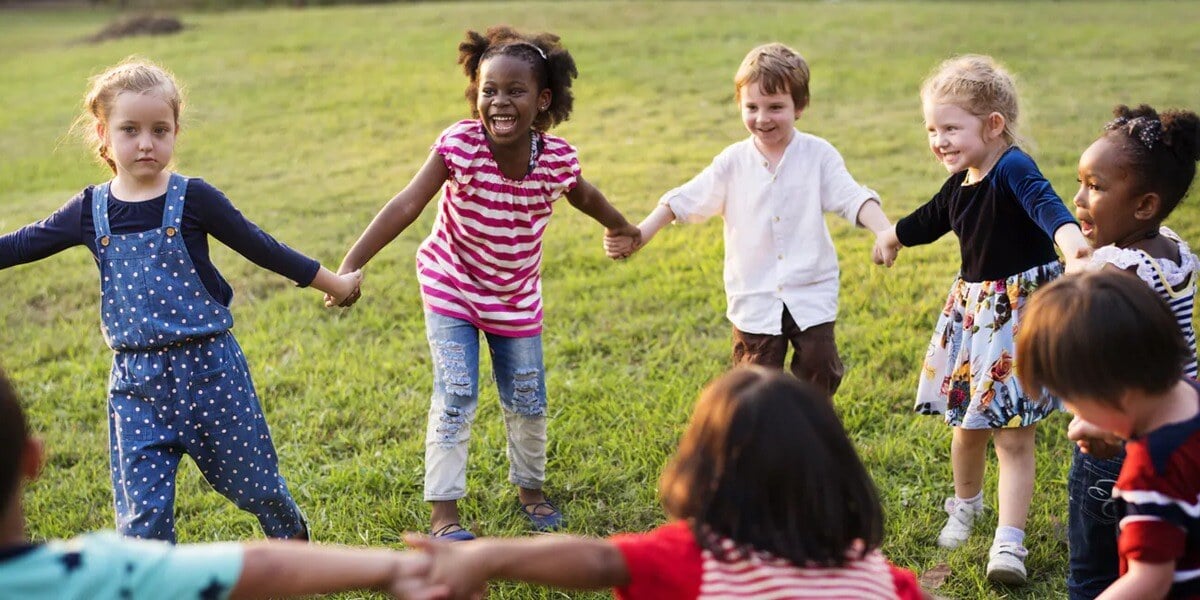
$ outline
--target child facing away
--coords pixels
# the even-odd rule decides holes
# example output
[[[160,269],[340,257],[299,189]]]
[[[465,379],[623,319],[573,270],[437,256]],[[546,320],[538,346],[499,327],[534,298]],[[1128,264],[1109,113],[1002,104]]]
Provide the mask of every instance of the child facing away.
[[[1169,305],[1190,352],[1183,366],[1184,376],[1197,378],[1196,339],[1193,323],[1194,305],[1200,260],[1175,233],[1162,224],[1189,191],[1200,155],[1200,120],[1194,112],[1168,110],[1161,114],[1145,104],[1135,109],[1122,105],[1114,108],[1114,119],[1105,126],[1105,132],[1080,156],[1078,172],[1080,187],[1073,201],[1084,234],[1093,245],[1092,267],[1125,270],[1137,276]],[[1077,441],[1068,478],[1069,508],[1068,531],[1070,553],[1068,591],[1072,600],[1091,600],[1118,578],[1117,515],[1111,492],[1125,458],[1119,444],[1106,443],[1108,435],[1076,415],[1068,431],[1071,438]]]
[[[884,533],[883,512],[873,482],[856,453],[824,391],[780,371],[756,366],[737,367],[712,382],[702,391],[678,449],[661,476],[659,491],[671,522],[647,533],[621,534],[606,540],[564,536],[518,539],[481,539],[462,545],[409,536],[409,544],[429,551],[435,560],[429,578],[450,587],[454,598],[470,597],[482,591],[488,579],[518,580],[569,589],[613,588],[618,599],[771,598],[922,598],[913,573],[891,566],[878,550]]]
[[[982,486],[988,440],[993,438],[999,465],[999,523],[989,555],[987,578],[1004,583],[1017,584],[1026,582],[1024,532],[1035,479],[1034,447],[1036,424],[1057,408],[1055,402],[1038,402],[1026,393],[1014,373],[1014,335],[1029,295],[1039,286],[1059,276],[1063,270],[1054,249],[1055,242],[1063,249],[1069,269],[1081,269],[1089,249],[1079,227],[1032,159],[1017,144],[1018,97],[1012,77],[989,56],[967,55],[946,60],[923,84],[920,92],[931,152],[951,175],[938,193],[880,237],[875,249],[875,262],[891,266],[900,247],[931,243],[952,230],[960,241],[961,267],[943,308],[922,367],[917,391],[916,410],[923,414],[944,414],[945,422],[954,428],[951,456],[955,495],[945,501],[948,520],[938,536],[937,545],[951,549],[965,542],[983,505]]]
[[[1196,357],[1180,332],[1176,317],[1158,294],[1137,277],[1121,270],[1107,269],[1063,278],[1039,291],[1028,307],[1018,340],[1019,372],[1029,389],[1043,389],[1061,398],[1072,412],[1100,429],[1126,439],[1125,458],[1112,493],[1119,522],[1119,578],[1098,597],[1104,599],[1200,598],[1200,519],[1195,508],[1200,489],[1200,387],[1183,373],[1183,365]]]
[[[450,589],[425,583],[431,561],[420,553],[314,545],[296,541],[269,540],[260,542],[172,545],[165,542],[124,538],[109,532],[95,532],[67,540],[34,543],[26,538],[22,496],[24,480],[34,480],[40,472],[44,454],[42,442],[29,431],[18,396],[6,376],[0,370],[0,599],[87,598],[92,600],[158,598],[238,599],[292,597],[352,590],[377,590],[410,600],[443,598]]]
[[[42,259],[77,245],[85,245],[98,263],[101,285],[101,328],[106,343],[114,352],[108,392],[111,473],[118,531],[124,535],[174,541],[175,476],[182,455],[190,455],[212,488],[257,517],[267,537],[307,538],[309,528],[279,471],[275,451],[244,355],[232,333],[231,288],[208,257],[209,234],[260,266],[343,299],[356,289],[362,274],[336,275],[315,261],[282,244],[244,217],[218,189],[201,179],[185,177],[169,171],[184,102],[180,89],[170,73],[145,60],[129,59],[93,77],[81,119],[97,144],[98,154],[114,173],[112,181],[87,187],[48,218],[0,237],[0,269]]]
[[[790,365],[791,373],[833,394],[839,386],[844,371],[833,333],[838,305],[839,275],[836,252],[823,216],[828,211],[879,234],[890,226],[875,192],[857,183],[850,175],[839,152],[826,140],[797,130],[794,124],[809,104],[809,65],[796,51],[778,42],[757,47],[747,54],[735,75],[735,99],[750,137],[726,148],[703,171],[687,183],[662,195],[657,207],[640,223],[641,243],[616,236],[606,237],[606,250],[613,259],[630,255],[671,221],[697,223],[719,215],[724,219],[726,315],[733,325],[732,363],[784,368],[789,342],[794,349]]]
[[[544,496],[547,398],[541,334],[543,314],[541,288],[542,239],[556,201],[565,196],[571,205],[605,226],[610,234],[637,237],[639,232],[582,176],[575,148],[546,130],[570,117],[573,106],[572,81],[578,74],[573,58],[552,33],[528,36],[499,25],[482,34],[470,30],[459,48],[459,60],[469,80],[466,92],[473,118],[450,125],[433,144],[432,152],[411,182],[382,208],[343,260],[341,272],[357,271],[417,218],[441,187],[434,229],[417,250],[416,262],[433,365],[434,386],[426,436],[425,500],[432,503],[431,530],[435,536],[464,541],[475,536],[460,524],[457,501],[465,496],[468,441],[478,402],[480,333],[487,337],[506,427],[510,482],[518,486],[519,511],[537,531],[558,529],[564,520],[561,511]]]

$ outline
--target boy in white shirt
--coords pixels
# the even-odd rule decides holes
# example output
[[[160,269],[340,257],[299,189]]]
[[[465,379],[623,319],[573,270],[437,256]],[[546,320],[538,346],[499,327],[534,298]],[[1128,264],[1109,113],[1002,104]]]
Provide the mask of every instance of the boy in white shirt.
[[[628,237],[607,237],[605,249],[611,258],[625,258],[650,241],[663,226],[673,221],[697,223],[719,214],[724,220],[724,277],[728,318],[733,324],[733,363],[783,368],[789,342],[795,349],[790,365],[791,373],[834,394],[844,374],[834,335],[839,290],[837,255],[822,213],[833,212],[878,234],[891,227],[875,192],[855,182],[836,149],[824,139],[798,131],[794,124],[809,103],[809,67],[802,57],[786,45],[774,43],[757,47],[745,57],[735,76],[735,98],[741,109],[742,120],[751,136],[726,148],[696,178],[662,196],[656,209],[640,224],[641,245]]]

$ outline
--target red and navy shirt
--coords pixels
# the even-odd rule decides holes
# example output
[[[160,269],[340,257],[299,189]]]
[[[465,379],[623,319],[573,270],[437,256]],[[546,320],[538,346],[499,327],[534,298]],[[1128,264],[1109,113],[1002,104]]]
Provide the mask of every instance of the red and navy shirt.
[[[1200,598],[1200,413],[1188,420],[1170,424],[1127,442],[1125,460],[1113,492],[1121,518],[1119,543],[1120,573],[1125,575],[1130,560],[1148,563],[1175,562],[1174,580],[1169,594],[1170,598]],[[1200,394],[1200,386],[1188,379],[1190,385]]]

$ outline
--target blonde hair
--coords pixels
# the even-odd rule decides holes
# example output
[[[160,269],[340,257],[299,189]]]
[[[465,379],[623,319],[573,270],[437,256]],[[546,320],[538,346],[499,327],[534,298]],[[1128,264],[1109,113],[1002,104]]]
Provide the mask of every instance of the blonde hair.
[[[735,89],[735,102],[740,103],[742,90],[748,85],[757,83],[765,94],[773,94],[785,91],[790,92],[796,111],[806,108],[809,102],[809,85],[810,73],[809,66],[800,54],[786,45],[779,43],[772,43],[757,46],[745,56],[734,77]]]
[[[76,120],[73,129],[80,130],[87,143],[96,148],[97,155],[116,174],[116,164],[108,155],[108,148],[98,133],[98,126],[106,126],[115,99],[122,93],[128,92],[137,94],[156,93],[171,107],[177,130],[184,104],[183,91],[170,72],[154,63],[136,56],[131,56],[120,63],[89,79],[89,89],[83,100],[83,112]]]
[[[946,103],[953,104],[980,118],[985,118],[992,113],[998,113],[1005,118],[1004,138],[1009,144],[1018,145],[1022,142],[1017,131],[1019,114],[1017,92],[1013,77],[1006,69],[989,56],[968,54],[947,59],[923,82],[920,94],[923,103]]]

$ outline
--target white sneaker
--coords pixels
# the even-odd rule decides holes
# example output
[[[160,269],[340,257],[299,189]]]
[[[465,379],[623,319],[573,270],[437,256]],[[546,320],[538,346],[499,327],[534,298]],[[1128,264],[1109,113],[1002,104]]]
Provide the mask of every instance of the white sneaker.
[[[986,570],[986,576],[988,580],[1008,585],[1024,585],[1028,579],[1024,560],[1028,553],[1027,549],[1021,545],[1013,542],[994,542],[991,548],[989,559]]]
[[[937,545],[943,548],[953,549],[965,542],[971,533],[975,517],[983,510],[975,508],[970,504],[952,497],[946,499],[944,509],[949,516],[937,539]]]

